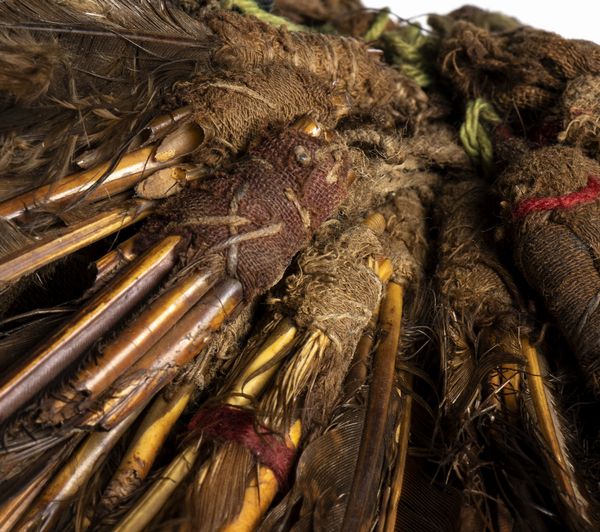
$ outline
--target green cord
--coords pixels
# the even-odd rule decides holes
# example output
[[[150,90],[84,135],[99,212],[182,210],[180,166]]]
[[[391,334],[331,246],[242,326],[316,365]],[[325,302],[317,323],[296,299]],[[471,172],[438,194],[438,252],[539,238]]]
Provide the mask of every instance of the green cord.
[[[387,26],[389,21],[390,12],[389,8],[385,8],[379,11],[372,24],[363,37],[366,42],[370,42],[375,41],[381,37]]]
[[[246,14],[251,15],[266,23],[276,26],[285,26],[291,31],[295,31],[299,32],[304,31],[308,31],[308,28],[290,21],[285,18],[270,13],[264,10],[253,0],[224,0],[221,5],[225,8],[230,9],[234,7]]]
[[[485,173],[490,173],[493,165],[493,145],[487,129],[484,124],[496,125],[500,123],[501,119],[490,103],[480,97],[467,103],[464,123],[461,126],[459,134],[460,139],[466,152],[473,161],[482,167]]]
[[[430,41],[422,32],[420,27],[416,25],[408,25],[393,31],[387,32],[383,35],[384,45],[384,49],[388,53],[391,63],[397,67],[401,72],[410,77],[421,87],[426,87],[432,85],[432,78],[430,73],[433,69],[424,56],[425,47],[429,45]]]

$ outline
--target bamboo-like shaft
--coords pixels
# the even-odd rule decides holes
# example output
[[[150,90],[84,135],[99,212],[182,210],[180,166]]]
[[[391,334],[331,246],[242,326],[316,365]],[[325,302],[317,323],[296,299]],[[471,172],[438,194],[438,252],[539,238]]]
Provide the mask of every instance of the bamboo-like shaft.
[[[412,389],[412,375],[407,373],[402,375],[402,379],[405,393],[401,400],[401,407],[402,409],[396,431],[396,435],[397,454],[393,477],[391,483],[391,489],[390,498],[385,517],[381,521],[383,524],[382,530],[386,532],[391,532],[395,531],[398,508],[402,493],[410,433],[412,413],[412,396],[410,392]]]
[[[367,513],[371,511],[365,507],[365,503],[375,488],[376,473],[373,461],[381,455],[390,399],[395,373],[395,364],[399,341],[403,301],[403,288],[399,285],[391,281],[387,288],[387,292],[382,303],[379,328],[381,339],[374,358],[373,371],[359,453],[343,524],[343,531],[364,531],[370,528]]]
[[[248,403],[240,401],[239,393],[242,389],[247,401],[251,401],[259,395],[267,384],[270,377],[280,364],[274,363],[280,356],[294,341],[296,334],[296,329],[289,320],[283,319],[269,335],[257,351],[255,355],[228,392],[223,401],[226,404],[243,406]],[[189,473],[198,453],[198,441],[187,446],[170,464],[159,480],[154,483],[140,500],[130,511],[118,526],[116,531],[138,532],[145,528],[168,499],[173,492]],[[201,466],[200,477],[208,471],[210,462],[206,462]],[[260,368],[273,363],[273,368],[261,373],[256,373]]]
[[[263,344],[258,354],[244,370],[234,383],[228,393],[225,402],[230,405],[237,406],[249,406],[253,399],[259,395],[278,368],[279,364],[272,364],[270,368],[263,371],[261,369],[268,366],[279,354],[284,352],[292,343],[297,333],[297,329],[288,318],[284,318],[278,324]]]
[[[149,122],[147,126],[142,130],[141,135],[143,143],[154,142],[159,137],[168,131],[179,122],[190,116],[193,111],[193,106],[185,106],[163,115],[158,116]]]
[[[84,406],[81,402],[91,403],[137,361],[171,329],[207,292],[215,282],[218,275],[210,271],[202,271],[184,278],[162,294],[148,307],[111,342],[103,348],[102,353],[79,371],[56,397],[46,403],[45,413],[49,416],[49,421],[55,423],[61,418],[67,418]]]
[[[0,421],[4,421],[19,408],[36,395],[84,352],[105,332],[114,326],[144,298],[147,294],[172,268],[176,259],[176,248],[182,238],[173,235],[159,242],[118,278],[97,295],[67,323],[37,349],[29,360],[23,365],[7,375],[0,386]]]
[[[162,396],[157,397],[145,416],[117,470],[105,490],[100,504],[103,510],[110,511],[132,495],[132,494],[148,475],[165,440],[192,397],[194,384],[190,383],[181,386],[169,401]]]
[[[136,244],[138,240],[137,234],[118,245],[115,249],[111,250],[99,259],[95,261],[94,265],[96,268],[95,286],[101,286],[107,283],[110,279],[113,276],[124,267],[132,262],[139,256],[136,248]]]
[[[108,498],[113,493],[122,500],[129,495],[127,488],[129,479],[141,480],[146,477],[162,444],[172,425],[176,420],[191,396],[192,386],[188,385],[178,392],[174,398],[168,403],[162,398],[157,399],[144,421],[106,491]],[[262,345],[257,355],[235,382],[226,399],[227,404],[239,406],[247,406],[266,384],[279,365],[275,364],[266,371],[257,373],[260,368],[268,364],[286,350],[293,341],[296,334],[296,329],[289,319],[282,319]]]
[[[8,220],[16,218],[31,210],[49,206],[56,207],[68,204],[85,195],[85,202],[89,203],[112,197],[129,189],[155,171],[173,163],[177,159],[192,151],[201,144],[203,137],[201,130],[191,122],[182,126],[170,134],[157,146],[148,146],[124,155],[111,170],[111,163],[104,163],[85,171],[69,175],[53,183],[47,184],[0,203],[0,217]],[[167,122],[162,118],[154,124],[154,130],[147,130],[156,133]]]
[[[202,129],[193,122],[187,122],[173,132],[169,134],[160,142],[156,148],[154,155],[154,160],[165,163],[173,161],[182,155],[192,152],[195,149],[204,141],[204,135]]]
[[[521,343],[522,352],[527,361],[527,381],[531,392],[532,400],[538,423],[538,428],[547,447],[548,460],[550,468],[558,484],[557,492],[566,497],[571,501],[585,501],[573,481],[569,471],[569,465],[560,440],[560,428],[547,393],[539,354],[535,346],[533,346],[527,338],[522,338]],[[588,517],[581,515],[584,519]]]
[[[144,530],[154,517],[169,499],[173,493],[190,472],[199,452],[199,441],[184,448],[162,473],[160,477],[144,494],[136,504],[115,528],[113,532],[140,532]]]
[[[171,380],[183,365],[189,362],[203,350],[211,334],[219,328],[236,310],[243,298],[243,290],[239,281],[232,279],[225,279],[216,285],[180,319],[178,323],[143,355],[115,384],[115,390],[99,409],[88,416],[84,422],[85,426],[93,427],[100,423],[106,429],[115,425],[141,402],[152,396]]]
[[[53,183],[34,189],[0,204],[0,218],[13,219],[22,215],[28,211],[51,205],[56,207],[67,204],[83,194],[87,193],[85,198],[87,203],[111,197],[129,189],[142,179],[165,164],[153,160],[153,147],[147,147],[125,155],[108,174],[110,166],[107,162],[86,171],[67,176]],[[93,187],[105,175],[101,183]]]
[[[6,256],[0,262],[0,286],[4,283],[14,282],[26,275],[34,272],[42,267],[68,255],[145,218],[152,212],[155,203],[145,200],[132,200],[121,207],[117,207],[70,226],[24,248]]]

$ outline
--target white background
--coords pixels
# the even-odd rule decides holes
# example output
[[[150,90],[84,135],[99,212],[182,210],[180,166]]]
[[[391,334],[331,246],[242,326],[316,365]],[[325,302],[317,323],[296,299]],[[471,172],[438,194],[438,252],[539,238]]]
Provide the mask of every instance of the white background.
[[[397,15],[406,18],[410,18],[429,13],[444,14],[467,3],[490,10],[499,11],[511,16],[515,17],[524,23],[538,28],[556,32],[566,37],[591,40],[600,44],[600,2],[595,1],[569,0],[561,2],[553,2],[541,0],[500,1],[486,0],[465,0],[461,1],[453,0],[363,0],[364,6],[380,8],[387,6]],[[424,22],[424,18],[420,18],[416,21]]]

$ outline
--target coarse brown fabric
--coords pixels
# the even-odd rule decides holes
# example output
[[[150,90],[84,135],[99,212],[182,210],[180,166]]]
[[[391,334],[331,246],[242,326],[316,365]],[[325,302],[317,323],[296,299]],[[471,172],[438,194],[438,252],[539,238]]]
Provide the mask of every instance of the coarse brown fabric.
[[[213,62],[221,68],[246,70],[262,65],[279,62],[309,71],[328,84],[335,84],[337,90],[348,98],[355,112],[369,109],[373,106],[388,106],[400,122],[414,122],[425,106],[427,97],[414,81],[384,64],[377,52],[370,51],[365,43],[356,39],[309,32],[290,32],[284,28],[276,28],[249,17],[244,17],[232,12],[220,11],[206,18],[206,22],[223,43],[213,54]]]
[[[429,19],[431,29],[420,28],[393,5],[393,14],[366,8],[357,0],[258,0],[256,4],[217,0],[0,0],[0,200],[99,163],[113,163],[140,146],[163,149],[163,138],[182,125],[202,132],[200,147],[170,163],[191,169],[185,186],[168,199],[159,194],[147,219],[35,272],[27,292],[4,291],[0,312],[14,299],[0,323],[0,365],[21,364],[86,302],[72,286],[85,284],[81,271],[100,257],[135,235],[129,263],[166,235],[181,235],[175,266],[120,323],[98,334],[86,352],[0,428],[0,530],[12,518],[5,505],[20,489],[39,491],[13,511],[26,513],[14,529],[33,523],[46,530],[115,530],[130,511],[150,520],[146,529],[222,530],[244,511],[248,529],[279,530],[339,530],[344,522],[360,450],[368,395],[379,391],[378,366],[385,355],[394,369],[391,395],[376,403],[389,406],[379,438],[381,451],[369,453],[370,486],[359,502],[365,509],[361,530],[467,531],[594,530],[600,469],[596,407],[580,373],[600,398],[600,239],[598,230],[600,195],[600,46],[529,28],[510,17],[469,6]],[[172,285],[212,270],[219,286],[243,284],[244,300],[185,366],[155,347],[97,396],[69,395],[78,363],[95,372],[105,361],[97,355]],[[195,387],[178,420],[171,409],[169,432],[149,471],[130,470],[127,481],[110,480],[148,410],[132,412],[136,425],[83,462],[76,453],[112,434],[103,431],[131,411],[129,399],[141,390],[171,398]],[[24,216],[0,226],[0,249],[20,248],[88,216],[92,211],[37,204]],[[386,288],[376,272],[401,285],[398,350],[384,354],[387,313],[376,315]],[[260,458],[267,440],[285,443],[286,469],[294,458],[299,468],[286,480],[278,463]],[[189,422],[197,409],[228,414],[202,436]],[[179,481],[165,469],[188,444],[199,450]],[[320,139],[292,126],[298,117],[310,117],[324,127]],[[260,465],[275,469],[275,482],[253,499],[255,483],[270,476]],[[268,375],[249,395],[239,391],[240,376],[250,379]],[[73,486],[81,478],[77,493],[56,496],[57,482]],[[364,42],[374,20],[383,21],[381,37]],[[469,158],[490,160],[485,181]],[[176,487],[159,505],[152,489]],[[298,445],[288,446],[291,426],[302,429]],[[228,403],[244,402],[236,426]],[[95,207],[98,213],[121,201],[113,196]],[[500,118],[494,131],[487,131],[487,112]],[[202,295],[193,317],[209,299]],[[70,408],[50,410],[65,399]],[[47,480],[35,475],[49,467]]]
[[[339,106],[339,92],[310,72],[281,63],[275,63],[237,72],[224,71],[216,75],[201,74],[190,81],[179,83],[177,87],[178,96],[183,105],[189,104],[193,106],[194,120],[202,129],[204,136],[203,144],[194,152],[194,159],[203,164],[214,166],[245,149],[249,141],[257,137],[268,127],[285,125],[300,116],[309,114],[325,127],[334,127],[340,114],[346,110]]]
[[[490,11],[471,5],[465,5],[445,15],[441,15],[433,14],[428,17],[428,24],[438,32],[443,35],[451,32],[455,22],[460,21],[465,21],[485,30],[492,32],[500,32],[514,30],[524,25],[517,19],[500,12]]]
[[[393,281],[402,286],[416,288],[423,280],[429,244],[427,236],[428,230],[428,217],[430,209],[435,197],[434,190],[438,183],[438,175],[433,173],[417,185],[407,186],[397,191],[387,204],[377,210],[386,217],[386,231],[381,238],[386,254],[394,265]]]
[[[438,56],[442,73],[458,92],[467,98],[483,97],[491,101],[501,110],[509,115],[516,111],[542,111],[557,103],[567,82],[583,74],[600,74],[600,47],[592,42],[566,39],[552,33],[525,27],[502,33],[492,33],[469,22],[458,20],[452,26],[447,36],[442,39]]]
[[[303,425],[309,427],[316,423],[319,427],[326,425],[334,407],[340,399],[341,387],[357,344],[375,309],[381,298],[383,291],[382,283],[367,263],[367,258],[382,257],[383,249],[378,237],[367,226],[359,225],[350,228],[335,237],[335,228],[322,230],[316,245],[307,249],[298,259],[298,273],[289,275],[286,280],[286,292],[281,302],[286,312],[294,316],[294,321],[302,328],[309,331],[320,330],[331,340],[321,359],[314,361],[302,411]]]
[[[403,190],[414,189],[408,194],[416,194],[429,205],[433,198],[431,192],[439,183],[442,171],[468,167],[470,163],[466,154],[458,143],[457,134],[449,127],[437,121],[423,123],[415,135],[407,136],[373,123],[359,127],[353,126],[341,131],[341,135],[351,149],[354,170],[358,177],[351,189],[351,193],[341,206],[341,212],[348,218],[355,218],[370,210],[376,210],[388,202],[390,194]]]
[[[507,212],[507,219],[511,232],[515,263],[532,287],[539,293],[570,344],[594,393],[600,396],[600,275],[598,264],[600,257],[600,201],[594,201],[569,208],[533,212],[517,219]],[[590,176],[600,176],[600,165],[575,148],[554,146],[524,152],[508,167],[498,180],[497,187],[500,196],[508,202],[510,209],[514,209],[518,203],[526,199],[562,196],[584,188]]]
[[[559,141],[579,147],[591,156],[600,159],[600,75],[583,75],[569,82],[564,90],[561,103],[563,131],[558,136]]]
[[[292,129],[286,129],[263,142],[249,154],[248,158],[237,165],[232,175],[215,175],[165,202],[154,220],[148,223],[145,232],[151,240],[158,234],[171,233],[190,234],[200,259],[209,251],[227,256],[229,274],[239,279],[243,286],[245,297],[248,301],[272,286],[279,280],[295,254],[307,244],[313,232],[333,213],[347,193],[349,164],[345,149],[338,143],[331,144]],[[226,241],[229,237],[242,239],[239,243]]]
[[[335,23],[345,19],[356,11],[363,12],[363,6],[359,0],[307,0],[300,2],[296,0],[275,0],[273,8],[273,12],[296,22],[304,23],[311,22],[331,22]]]

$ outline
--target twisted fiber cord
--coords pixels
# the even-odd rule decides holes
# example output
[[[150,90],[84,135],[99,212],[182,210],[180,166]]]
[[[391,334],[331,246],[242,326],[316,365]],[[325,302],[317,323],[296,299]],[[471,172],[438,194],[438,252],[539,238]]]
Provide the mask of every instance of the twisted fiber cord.
[[[296,32],[308,31],[308,28],[290,21],[283,17],[272,14],[263,9],[253,0],[225,0],[223,3],[223,7],[231,9],[230,8],[236,7],[245,14],[251,15],[266,23],[276,26],[284,26],[291,31],[298,31]]]
[[[380,10],[374,20],[367,32],[364,34],[363,39],[367,42],[371,42],[376,40],[380,38],[385,30],[388,24],[389,20],[390,12],[389,8],[385,8]]]
[[[526,199],[518,202],[513,212],[513,217],[517,219],[523,218],[534,212],[540,212],[558,209],[567,210],[583,204],[591,203],[597,200],[600,195],[600,176],[589,176],[586,186],[574,192],[559,196]]]
[[[430,72],[434,71],[434,67],[424,56],[423,52],[424,46],[430,41],[427,37],[423,35],[421,28],[415,25],[409,25],[398,30],[385,32],[382,37],[385,43],[385,47],[391,54],[391,62],[403,73],[414,80],[421,87],[427,87],[431,85],[433,81]]]
[[[493,163],[493,145],[487,130],[485,124],[496,125],[500,123],[501,119],[490,103],[480,97],[467,103],[464,123],[461,126],[459,134],[460,139],[466,152],[473,161],[481,166],[486,173],[490,173]]]

